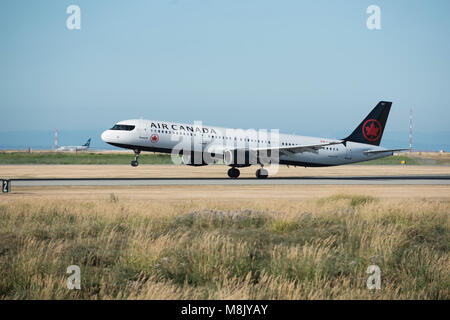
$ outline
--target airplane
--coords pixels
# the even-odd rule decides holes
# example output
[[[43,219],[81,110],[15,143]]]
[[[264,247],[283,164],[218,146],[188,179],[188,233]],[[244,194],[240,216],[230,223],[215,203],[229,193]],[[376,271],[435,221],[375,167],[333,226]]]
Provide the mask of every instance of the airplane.
[[[91,139],[90,137],[85,144],[80,146],[61,146],[61,147],[56,149],[56,151],[70,151],[75,152],[80,151],[84,151],[88,150],[90,145]]]
[[[403,151],[409,149],[387,149],[379,146],[391,107],[393,102],[380,101],[350,135],[343,139],[336,139],[302,136],[290,134],[279,134],[275,131],[267,132],[207,126],[139,119],[119,121],[110,129],[103,132],[101,138],[104,142],[117,147],[134,150],[134,160],[130,162],[133,167],[138,167],[138,158],[142,150],[163,153],[182,154],[181,160],[185,165],[198,166],[216,163],[218,159],[223,159],[224,163],[229,166],[228,176],[233,179],[238,178],[240,174],[239,168],[255,165],[261,166],[256,172],[256,177],[260,179],[267,178],[269,174],[264,165],[274,164],[310,167],[319,167],[343,165],[371,160],[389,156],[398,151]]]

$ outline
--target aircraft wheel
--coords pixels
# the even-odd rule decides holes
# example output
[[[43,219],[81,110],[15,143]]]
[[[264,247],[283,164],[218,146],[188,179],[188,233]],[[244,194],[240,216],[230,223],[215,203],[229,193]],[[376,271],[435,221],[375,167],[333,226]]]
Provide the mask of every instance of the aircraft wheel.
[[[268,177],[268,171],[266,169],[262,168],[256,171],[256,177],[259,179],[264,179]]]
[[[240,173],[239,169],[237,169],[233,167],[228,170],[228,175],[231,179],[235,179],[239,177]]]
[[[141,151],[136,149],[135,151],[134,149],[134,154],[135,156],[133,161],[131,161],[131,166],[133,167],[137,167],[138,165],[138,161],[139,155]]]

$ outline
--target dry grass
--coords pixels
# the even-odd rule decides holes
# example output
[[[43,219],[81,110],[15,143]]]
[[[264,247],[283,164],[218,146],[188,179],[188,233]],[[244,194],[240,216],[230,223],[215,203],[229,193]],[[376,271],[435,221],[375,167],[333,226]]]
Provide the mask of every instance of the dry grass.
[[[449,219],[450,207],[448,196],[441,198],[394,199],[365,194],[342,191],[302,198],[254,199],[232,201],[228,198],[162,202],[158,199],[128,196],[122,193],[101,193],[97,198],[44,196],[40,198],[21,194],[11,194],[0,199],[0,297],[4,299],[288,299],[450,299]],[[65,269],[71,264],[80,265],[82,276],[82,290],[67,290]],[[366,268],[372,264],[379,265],[382,273],[382,289],[374,291],[366,289]]]

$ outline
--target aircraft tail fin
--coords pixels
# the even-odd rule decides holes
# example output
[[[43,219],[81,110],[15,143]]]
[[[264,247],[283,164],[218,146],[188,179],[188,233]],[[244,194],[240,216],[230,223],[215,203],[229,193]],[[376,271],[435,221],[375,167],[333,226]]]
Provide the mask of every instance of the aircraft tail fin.
[[[82,146],[85,146],[89,148],[91,140],[91,138],[89,138],[85,144]]]
[[[391,108],[392,102],[380,101],[375,107],[369,114],[349,136],[343,140],[379,146],[384,130],[389,113]]]

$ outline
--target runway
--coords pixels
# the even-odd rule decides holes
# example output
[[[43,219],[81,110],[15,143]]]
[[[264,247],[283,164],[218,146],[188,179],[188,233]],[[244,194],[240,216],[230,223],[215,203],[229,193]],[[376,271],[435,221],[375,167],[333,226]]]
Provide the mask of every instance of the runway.
[[[304,177],[272,177],[265,179],[247,178],[247,177],[235,179],[223,178],[116,178],[50,178],[28,179],[11,179],[11,187],[18,187],[60,186],[137,186],[204,185],[450,185],[450,175],[405,175],[401,176],[320,176],[316,177],[312,176]]]

